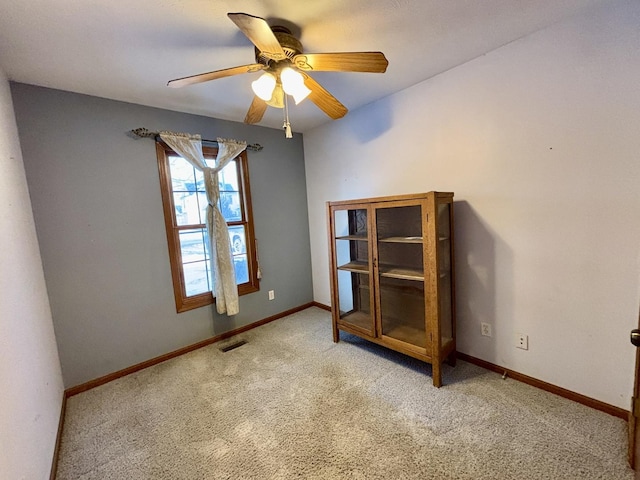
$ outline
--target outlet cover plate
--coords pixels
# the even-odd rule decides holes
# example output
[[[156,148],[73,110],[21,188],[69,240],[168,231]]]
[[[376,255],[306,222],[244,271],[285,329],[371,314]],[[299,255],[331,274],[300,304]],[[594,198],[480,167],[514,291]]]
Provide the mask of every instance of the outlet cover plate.
[[[528,335],[518,333],[517,335],[516,333],[516,347],[524,350],[528,350]]]
[[[481,324],[481,335],[483,336],[492,337],[492,331],[491,324],[483,322]]]

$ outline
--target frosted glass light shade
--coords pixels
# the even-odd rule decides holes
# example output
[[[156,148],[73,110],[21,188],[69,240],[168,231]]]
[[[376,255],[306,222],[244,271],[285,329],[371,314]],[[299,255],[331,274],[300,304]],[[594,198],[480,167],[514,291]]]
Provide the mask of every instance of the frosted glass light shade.
[[[307,88],[303,83],[292,95],[294,99],[296,105],[298,104],[308,96],[311,92],[311,90]]]
[[[256,80],[252,82],[252,89],[257,96],[265,101],[269,101],[271,98],[276,84],[276,80],[275,76],[270,73],[265,73]]]
[[[284,108],[284,94],[281,83],[277,82],[270,99],[266,101],[267,105],[277,108]]]
[[[287,67],[281,70],[280,77],[282,82],[283,90],[288,94],[293,96],[296,104],[298,104],[308,96],[312,91],[305,86],[303,76],[297,71],[291,68]]]

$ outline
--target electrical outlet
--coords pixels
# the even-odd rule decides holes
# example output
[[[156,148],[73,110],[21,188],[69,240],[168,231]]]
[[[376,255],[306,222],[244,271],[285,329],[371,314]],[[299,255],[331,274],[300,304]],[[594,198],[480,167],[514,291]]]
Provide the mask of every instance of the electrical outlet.
[[[528,350],[528,335],[518,333],[517,335],[516,333],[516,347],[524,350]]]
[[[274,300],[275,296],[275,294],[274,290],[269,290],[268,293],[268,299],[270,300]]]
[[[492,333],[491,324],[483,322],[481,324],[481,335],[483,336],[492,337]]]

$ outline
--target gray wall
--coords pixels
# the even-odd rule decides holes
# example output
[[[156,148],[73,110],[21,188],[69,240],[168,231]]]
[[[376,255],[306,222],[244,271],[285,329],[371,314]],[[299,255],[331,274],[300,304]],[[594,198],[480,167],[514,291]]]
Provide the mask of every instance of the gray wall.
[[[304,162],[301,134],[287,141],[281,131],[21,84],[11,84],[11,88],[22,149],[65,384],[67,388],[312,301],[312,289]],[[259,292],[240,297],[240,313],[234,317],[218,316],[213,305],[179,314],[175,310],[154,141],[129,137],[126,132],[136,127],[199,133],[205,138],[234,138],[264,145],[262,152],[248,152],[256,236],[263,275]],[[267,290],[275,290],[275,301],[268,301]]]

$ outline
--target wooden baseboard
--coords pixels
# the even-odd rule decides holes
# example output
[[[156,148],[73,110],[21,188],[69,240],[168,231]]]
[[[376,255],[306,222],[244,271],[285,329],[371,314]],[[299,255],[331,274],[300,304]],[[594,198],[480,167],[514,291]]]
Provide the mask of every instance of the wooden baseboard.
[[[273,321],[309,308],[313,306],[324,307],[314,302],[308,303],[266,318],[236,329],[223,333],[202,341],[145,361],[140,363],[67,389],[65,391],[66,398],[70,397],[108,383],[112,381],[130,374],[158,364],[231,337],[245,332]]]
[[[50,474],[50,480],[55,480],[56,478],[58,462],[60,447],[61,443],[64,424],[66,412],[66,406],[67,396],[66,392],[63,392],[59,421],[56,439],[54,449]]]
[[[629,411],[623,409],[594,399],[583,395],[534,378],[469,355],[458,352],[456,356],[460,359],[497,373],[504,374],[513,379],[568,399],[603,412],[628,421],[629,417]]]
[[[326,305],[318,302],[313,301],[312,303],[311,301],[311,305],[322,309],[327,311],[331,312],[331,306]]]

